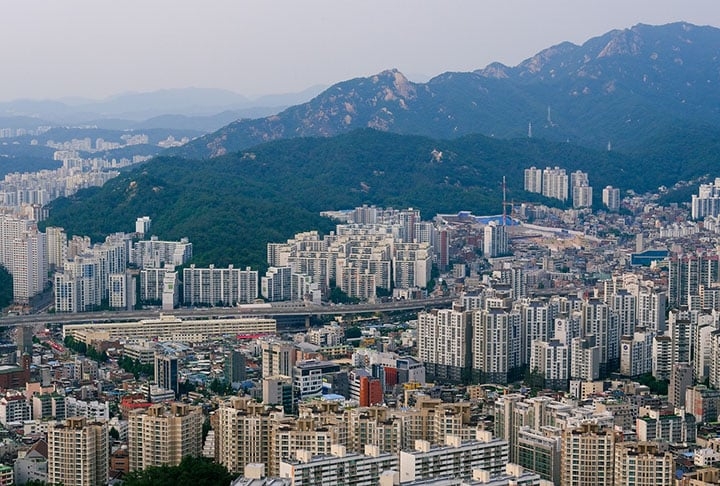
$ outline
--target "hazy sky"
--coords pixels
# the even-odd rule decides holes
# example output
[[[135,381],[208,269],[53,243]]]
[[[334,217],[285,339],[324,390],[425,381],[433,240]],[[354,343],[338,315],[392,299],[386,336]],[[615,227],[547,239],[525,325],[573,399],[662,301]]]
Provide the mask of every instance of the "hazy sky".
[[[99,98],[123,92],[185,87],[225,88],[250,97],[266,94],[296,92],[317,84],[329,85],[345,79],[370,75],[389,68],[398,68],[412,79],[436,75],[445,71],[471,71],[496,60],[512,66],[546,47],[568,40],[578,44],[613,29],[623,29],[638,23],[661,24],[682,20],[701,25],[720,26],[720,5],[718,0],[368,0],[207,0],[5,0],[0,11],[0,100],[73,96]]]

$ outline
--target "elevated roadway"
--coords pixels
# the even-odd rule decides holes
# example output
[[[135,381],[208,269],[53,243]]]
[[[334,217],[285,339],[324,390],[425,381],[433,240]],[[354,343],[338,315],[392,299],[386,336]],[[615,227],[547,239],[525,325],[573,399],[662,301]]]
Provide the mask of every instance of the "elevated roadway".
[[[22,325],[47,324],[71,324],[100,322],[135,322],[140,320],[158,318],[161,313],[172,315],[182,318],[205,318],[235,316],[250,316],[257,317],[334,315],[394,312],[449,307],[453,301],[453,296],[427,299],[391,301],[371,304],[367,303],[347,305],[312,305],[280,303],[268,305],[255,305],[233,307],[179,308],[168,311],[153,309],[126,311],[110,311],[75,313],[46,313],[15,316],[5,316],[0,318],[0,327],[12,327]]]

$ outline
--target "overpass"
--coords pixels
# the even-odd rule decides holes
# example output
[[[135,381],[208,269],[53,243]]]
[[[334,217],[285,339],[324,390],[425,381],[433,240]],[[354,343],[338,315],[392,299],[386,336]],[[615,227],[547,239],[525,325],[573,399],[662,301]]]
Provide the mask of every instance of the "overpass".
[[[342,315],[351,314],[396,312],[448,307],[453,301],[454,297],[435,298],[374,303],[323,305],[296,303],[277,303],[268,305],[227,307],[191,308],[181,308],[165,311],[157,309],[148,309],[128,311],[109,311],[74,313],[47,313],[16,316],[5,316],[0,319],[0,328],[39,324],[72,324],[112,322],[133,322],[145,319],[157,319],[161,313],[170,314],[182,318],[240,317],[245,316],[259,317],[294,316]]]

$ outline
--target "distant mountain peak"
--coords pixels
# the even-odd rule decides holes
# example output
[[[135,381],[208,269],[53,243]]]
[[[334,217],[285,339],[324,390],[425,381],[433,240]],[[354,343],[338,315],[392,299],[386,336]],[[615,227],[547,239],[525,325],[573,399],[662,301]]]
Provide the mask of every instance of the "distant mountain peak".
[[[601,51],[597,54],[597,58],[607,57],[621,55],[636,55],[640,54],[644,42],[642,37],[635,28],[618,31],[612,31],[610,40]]]

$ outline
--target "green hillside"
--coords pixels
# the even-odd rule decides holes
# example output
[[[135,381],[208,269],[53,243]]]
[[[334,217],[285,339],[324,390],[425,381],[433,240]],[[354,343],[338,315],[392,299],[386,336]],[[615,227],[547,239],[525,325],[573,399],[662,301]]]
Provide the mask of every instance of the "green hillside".
[[[109,182],[103,188],[82,191],[72,198],[54,201],[46,225],[63,226],[69,234],[90,235],[95,241],[114,231],[132,231],[136,217],[146,215],[153,219],[153,234],[170,240],[188,236],[193,243],[197,264],[265,266],[265,243],[285,240],[296,232],[317,229],[326,234],[335,224],[319,216],[319,211],[350,208],[364,204],[398,208],[415,207],[429,220],[438,212],[469,210],[477,214],[501,212],[502,178],[507,177],[508,198],[517,201],[538,201],[540,196],[523,192],[523,170],[528,167],[560,166],[569,171],[586,170],[598,197],[605,184],[640,192],[676,182],[678,174],[705,174],[718,158],[711,151],[720,137],[699,138],[685,159],[676,147],[669,156],[662,151],[646,156],[594,151],[570,144],[528,139],[506,141],[475,135],[452,140],[435,140],[417,136],[405,136],[365,129],[331,138],[297,138],[267,143],[239,153],[202,161],[159,157]]]

